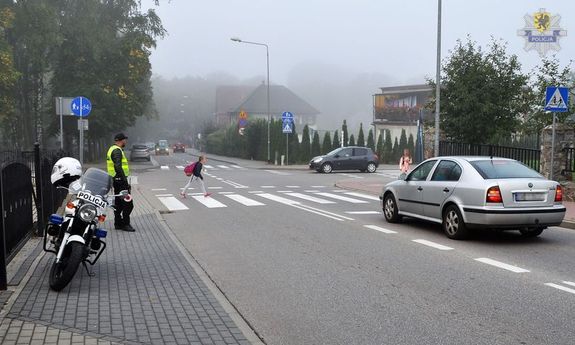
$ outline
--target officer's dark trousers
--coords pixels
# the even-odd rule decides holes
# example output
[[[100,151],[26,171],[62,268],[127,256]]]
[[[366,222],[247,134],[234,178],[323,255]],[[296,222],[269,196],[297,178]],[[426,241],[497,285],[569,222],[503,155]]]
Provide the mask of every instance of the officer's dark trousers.
[[[114,213],[115,217],[114,222],[115,227],[121,227],[126,225],[130,225],[130,215],[133,209],[133,200],[126,202],[122,196],[115,198],[115,209]],[[127,190],[131,193],[131,188],[129,184],[122,179],[118,179],[114,178],[113,184],[114,190],[114,194],[119,194],[123,190]]]

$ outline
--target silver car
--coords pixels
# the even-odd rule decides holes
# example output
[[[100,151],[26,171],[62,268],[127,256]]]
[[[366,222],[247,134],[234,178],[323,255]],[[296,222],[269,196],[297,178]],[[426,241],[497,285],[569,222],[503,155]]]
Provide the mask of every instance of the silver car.
[[[404,178],[385,185],[380,196],[383,212],[386,220],[391,223],[399,222],[404,215],[442,224],[446,236],[452,239],[465,239],[469,234],[469,229],[478,228],[518,229],[524,236],[533,237],[540,235],[546,227],[560,225],[567,209],[562,205],[562,188],[558,182],[548,180],[538,173],[519,162],[511,159],[491,157],[438,157],[426,160],[420,164]]]
[[[134,144],[130,149],[130,160],[133,161],[139,159],[143,160],[150,161],[150,153],[148,147],[144,144]]]

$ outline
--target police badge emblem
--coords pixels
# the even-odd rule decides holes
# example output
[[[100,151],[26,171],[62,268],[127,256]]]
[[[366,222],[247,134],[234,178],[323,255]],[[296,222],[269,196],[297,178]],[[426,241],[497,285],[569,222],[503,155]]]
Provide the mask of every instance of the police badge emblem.
[[[527,14],[524,17],[525,23],[525,27],[519,30],[518,31],[518,35],[525,38],[526,42],[524,47],[525,51],[536,50],[542,58],[544,57],[549,50],[559,51],[561,48],[559,44],[559,38],[567,36],[567,31],[562,29],[560,26],[561,15],[552,15],[543,8],[531,15]]]

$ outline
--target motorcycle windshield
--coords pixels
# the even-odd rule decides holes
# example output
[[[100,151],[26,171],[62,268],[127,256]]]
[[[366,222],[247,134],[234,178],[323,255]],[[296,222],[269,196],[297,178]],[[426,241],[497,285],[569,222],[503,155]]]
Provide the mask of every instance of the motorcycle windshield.
[[[110,175],[106,172],[100,169],[94,168],[89,168],[82,176],[80,179],[80,190],[85,192],[89,192],[90,194],[99,196],[104,197],[108,194],[111,189],[112,185],[112,179]]]

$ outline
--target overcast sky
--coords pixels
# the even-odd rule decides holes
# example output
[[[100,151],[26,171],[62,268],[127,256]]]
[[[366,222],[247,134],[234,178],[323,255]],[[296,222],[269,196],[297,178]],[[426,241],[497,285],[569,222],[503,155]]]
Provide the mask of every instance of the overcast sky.
[[[232,42],[230,37],[238,37],[244,40],[265,43],[269,46],[271,83],[287,84],[290,72],[299,66],[321,64],[353,74],[374,73],[389,75],[399,84],[424,82],[424,76],[435,76],[437,13],[437,0],[283,0],[211,0],[207,1],[187,0],[162,0],[161,5],[156,9],[169,35],[159,42],[151,57],[154,74],[168,78],[190,76],[206,76],[213,72],[225,71],[243,79],[266,75],[265,47]],[[532,14],[542,8],[553,14],[561,14],[561,27],[567,31],[567,37],[560,39],[561,49],[557,56],[563,64],[575,57],[575,0],[538,1],[522,0],[443,0],[442,23],[442,58],[446,57],[458,39],[464,39],[468,34],[484,48],[492,37],[501,38],[508,42],[508,52],[518,55],[525,70],[530,70],[539,62],[539,55],[534,51],[524,52],[524,38],[518,36],[517,31],[525,26],[524,14]],[[143,0],[143,10],[153,6],[151,0]]]

